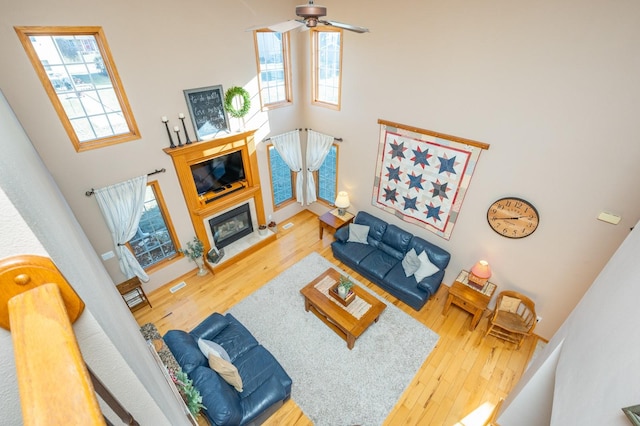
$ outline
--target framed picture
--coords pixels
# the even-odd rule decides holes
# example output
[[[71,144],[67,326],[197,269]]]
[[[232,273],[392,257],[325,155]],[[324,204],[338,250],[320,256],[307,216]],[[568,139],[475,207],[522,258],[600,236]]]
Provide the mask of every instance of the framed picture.
[[[224,106],[224,93],[222,85],[213,86],[184,90],[186,101],[195,131],[198,140],[200,141],[214,138],[220,131],[229,132],[228,118]]]

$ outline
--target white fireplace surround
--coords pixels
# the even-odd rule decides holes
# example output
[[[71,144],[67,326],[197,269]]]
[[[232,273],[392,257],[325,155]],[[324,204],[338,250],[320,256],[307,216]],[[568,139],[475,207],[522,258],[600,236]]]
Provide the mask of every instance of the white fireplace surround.
[[[230,259],[254,245],[260,242],[268,236],[260,236],[258,232],[259,222],[258,224],[254,198],[243,201],[224,210],[217,212],[213,215],[208,216],[203,219],[204,224],[210,246],[214,247],[215,245],[211,230],[209,223],[209,220],[232,210],[245,204],[249,204],[251,221],[253,228],[253,233],[242,238],[224,247],[224,255],[220,261],[216,265],[222,264]]]

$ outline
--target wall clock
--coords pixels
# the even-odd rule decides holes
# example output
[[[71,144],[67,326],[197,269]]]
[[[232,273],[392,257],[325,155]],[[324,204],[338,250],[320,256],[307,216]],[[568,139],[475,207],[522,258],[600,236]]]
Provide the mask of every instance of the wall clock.
[[[529,202],[523,199],[515,197],[505,197],[494,202],[489,208],[487,212],[487,219],[490,226],[494,231],[503,236],[509,238],[523,238],[532,234],[536,229],[539,223],[539,214],[535,207]]]

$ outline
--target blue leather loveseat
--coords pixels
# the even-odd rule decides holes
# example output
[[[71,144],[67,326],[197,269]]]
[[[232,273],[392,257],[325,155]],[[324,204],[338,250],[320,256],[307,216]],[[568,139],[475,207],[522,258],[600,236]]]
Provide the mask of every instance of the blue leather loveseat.
[[[369,228],[365,239],[360,242],[349,241],[351,234],[351,225],[338,229],[334,235],[336,240],[331,244],[334,257],[416,310],[420,310],[432,295],[436,293],[444,277],[445,270],[450,260],[450,254],[443,249],[416,236],[365,212],[360,211],[356,216],[353,223]],[[413,273],[408,276],[403,265],[403,261],[412,248],[415,254],[421,254],[425,252],[431,267],[434,272],[418,281]]]
[[[233,425],[256,425],[261,423],[280,407],[291,395],[292,380],[269,351],[259,344],[251,333],[235,318],[230,314],[222,315],[218,313],[213,313],[189,333],[179,330],[168,331],[164,336],[164,340],[182,369],[187,374],[201,394],[203,404],[206,408],[203,412],[214,426]],[[242,390],[240,393],[209,366],[209,362],[199,347],[198,342],[199,338],[214,342],[222,347],[237,370],[242,381]]]

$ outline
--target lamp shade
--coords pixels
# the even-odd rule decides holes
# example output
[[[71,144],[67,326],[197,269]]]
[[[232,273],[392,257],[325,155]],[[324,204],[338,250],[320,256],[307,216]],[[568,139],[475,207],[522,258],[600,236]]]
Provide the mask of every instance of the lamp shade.
[[[336,207],[345,209],[349,207],[350,206],[350,202],[348,194],[346,191],[340,191],[338,194],[334,204],[335,204]]]
[[[491,277],[491,269],[487,261],[483,260],[480,260],[472,267],[470,272],[477,277],[483,279],[487,279]]]

